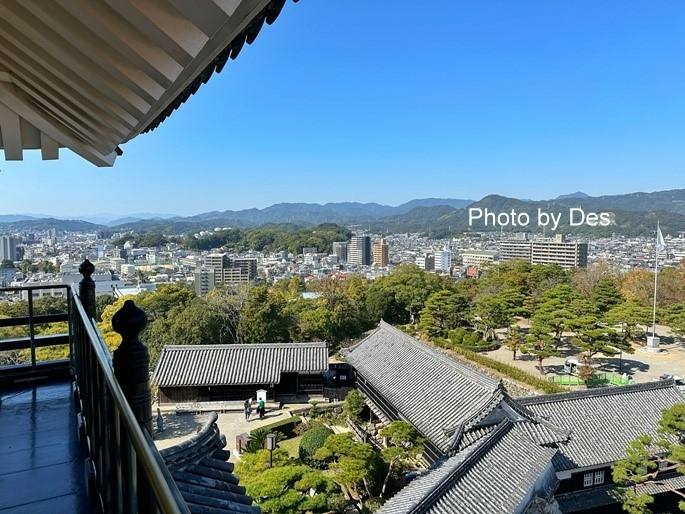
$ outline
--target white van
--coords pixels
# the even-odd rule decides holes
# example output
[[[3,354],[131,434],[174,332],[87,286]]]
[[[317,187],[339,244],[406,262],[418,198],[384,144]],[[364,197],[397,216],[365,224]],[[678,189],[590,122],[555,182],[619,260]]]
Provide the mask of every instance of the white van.
[[[565,361],[564,368],[564,372],[569,374],[576,375],[578,374],[578,369],[580,365],[577,359],[573,358],[569,358]]]

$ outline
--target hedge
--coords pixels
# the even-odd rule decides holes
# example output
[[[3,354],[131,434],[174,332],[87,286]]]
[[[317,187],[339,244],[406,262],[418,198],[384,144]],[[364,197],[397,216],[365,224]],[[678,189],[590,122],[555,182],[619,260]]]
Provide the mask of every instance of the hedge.
[[[451,350],[460,355],[476,363],[499,372],[513,379],[524,383],[538,390],[540,390],[548,394],[568,391],[568,388],[560,386],[537,377],[512,365],[504,363],[480,354],[454,345]]]
[[[264,429],[268,432],[272,431],[276,431],[276,429],[288,438],[295,436],[294,430],[297,425],[302,422],[301,418],[298,416],[294,416],[266,425],[260,427],[255,429],[256,430],[260,430]],[[254,432],[253,429],[250,433]]]
[[[325,426],[316,426],[305,433],[300,441],[299,448],[299,457],[302,462],[314,468],[322,467],[323,463],[314,459],[314,455],[319,448],[323,447],[328,437],[334,433],[331,429]]]

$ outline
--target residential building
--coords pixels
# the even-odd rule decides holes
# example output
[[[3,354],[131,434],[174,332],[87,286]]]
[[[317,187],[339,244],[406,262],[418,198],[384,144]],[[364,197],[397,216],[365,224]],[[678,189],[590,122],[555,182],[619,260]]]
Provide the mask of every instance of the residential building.
[[[245,276],[247,281],[255,281],[257,278],[257,258],[235,258],[230,260],[230,267],[239,268],[244,276]]]
[[[348,263],[355,265],[370,265],[372,261],[372,255],[371,240],[370,236],[353,236],[350,241],[348,247]]]
[[[415,258],[416,265],[421,269],[427,271],[433,271],[435,268],[435,258],[433,254],[425,253]]]
[[[588,244],[579,242],[567,242],[562,234],[558,234],[554,241],[531,241],[531,264],[557,264],[566,269],[587,267]]]
[[[332,242],[332,253],[337,256],[340,262],[347,262],[348,254],[348,242]]]
[[[452,260],[452,254],[448,246],[446,246],[441,250],[435,252],[434,257],[434,266],[436,271],[445,272],[449,272],[451,268]]]
[[[194,274],[194,280],[195,292],[197,296],[204,296],[216,286],[215,273],[215,269],[208,267],[200,267],[195,269]]]
[[[464,266],[480,266],[485,263],[492,263],[499,260],[499,252],[491,250],[470,250],[462,253],[462,262]]]
[[[512,240],[502,241],[498,243],[499,253],[499,261],[518,260],[523,260],[529,262],[531,261],[531,242],[527,240]]]
[[[588,261],[588,244],[581,242],[568,242],[562,234],[558,234],[554,240],[533,240],[529,241],[519,240],[501,241],[499,245],[500,261],[516,259],[526,260],[532,264],[557,264],[566,269],[587,267]]]
[[[15,261],[18,260],[17,255],[17,251],[16,240],[11,236],[6,235],[2,235],[0,238],[0,261],[5,260]]]
[[[214,284],[225,283],[235,283],[255,281],[257,277],[257,258],[230,258],[226,253],[220,254],[209,254],[205,256],[204,263],[204,267],[213,269],[215,275]]]
[[[373,264],[380,267],[386,267],[389,261],[388,254],[389,247],[385,239],[383,237],[379,243],[373,245]]]

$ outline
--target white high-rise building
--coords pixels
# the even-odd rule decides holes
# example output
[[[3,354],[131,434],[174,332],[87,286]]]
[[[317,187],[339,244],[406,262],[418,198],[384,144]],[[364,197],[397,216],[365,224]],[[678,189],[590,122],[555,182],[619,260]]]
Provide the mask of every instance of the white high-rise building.
[[[448,272],[451,267],[451,260],[452,254],[447,245],[443,250],[435,252],[435,262],[434,266],[436,271]]]

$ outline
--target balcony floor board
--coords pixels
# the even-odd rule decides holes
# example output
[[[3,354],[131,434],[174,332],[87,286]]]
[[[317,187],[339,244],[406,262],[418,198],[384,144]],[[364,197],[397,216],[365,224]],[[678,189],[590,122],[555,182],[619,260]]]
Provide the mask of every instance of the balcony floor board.
[[[77,514],[94,512],[87,499],[84,460],[86,455],[83,445],[79,442],[76,414],[70,382],[60,381],[41,385],[2,391],[0,395],[0,514],[69,512]]]

